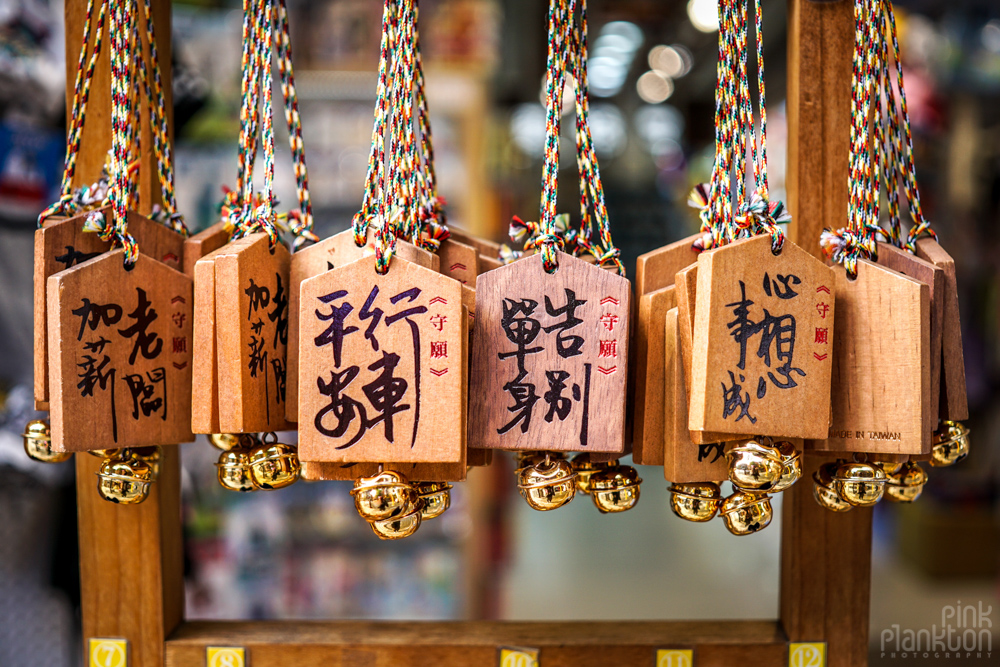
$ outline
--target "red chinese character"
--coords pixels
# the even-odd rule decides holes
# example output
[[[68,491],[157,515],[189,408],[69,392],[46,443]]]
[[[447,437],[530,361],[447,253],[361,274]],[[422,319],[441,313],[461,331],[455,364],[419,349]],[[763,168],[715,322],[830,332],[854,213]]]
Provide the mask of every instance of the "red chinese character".
[[[179,312],[172,315],[172,318],[176,326],[179,328],[183,327],[186,317],[186,313]]]
[[[604,313],[598,320],[603,324],[607,331],[613,331],[614,325],[618,322],[620,318],[616,315],[608,313]]]
[[[820,328],[816,327],[815,330],[815,343],[820,344],[828,344],[828,328]]]
[[[173,337],[172,341],[173,345],[173,353],[187,353],[186,337]]]
[[[447,320],[446,316],[440,314],[436,314],[430,317],[430,321],[435,328],[439,331],[443,331],[443,326]]]
[[[617,356],[617,340],[599,340],[599,357],[614,358]]]
[[[829,310],[829,306],[826,302],[821,302],[816,304],[816,308],[822,318],[825,319],[826,315]]]
[[[430,344],[430,358],[447,358],[448,354],[447,351],[447,341],[432,341]]]

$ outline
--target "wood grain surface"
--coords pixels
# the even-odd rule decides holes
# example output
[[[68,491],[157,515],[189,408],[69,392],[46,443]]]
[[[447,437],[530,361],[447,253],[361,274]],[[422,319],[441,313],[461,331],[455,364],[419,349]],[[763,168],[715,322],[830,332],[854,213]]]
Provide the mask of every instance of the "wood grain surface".
[[[669,381],[665,375],[664,354],[664,322],[668,310],[676,307],[675,285],[671,285],[639,296],[634,341],[635,388],[634,393],[632,454],[634,463],[644,465],[664,465],[664,427],[665,421],[663,394],[665,389],[664,384]]]
[[[225,223],[220,221],[200,232],[191,236],[184,241],[183,252],[183,272],[193,278],[195,265],[199,259],[220,248],[229,242],[230,236],[225,227]]]
[[[207,434],[220,433],[219,408],[219,386],[216,317],[215,258],[226,249],[221,248],[207,254],[195,263],[193,280],[195,297],[193,334],[194,348],[192,354],[192,429],[194,433]]]
[[[701,234],[695,234],[641,255],[637,258],[634,284],[636,299],[646,294],[675,284],[676,274],[697,261],[698,255],[693,246],[694,242],[700,238]]]

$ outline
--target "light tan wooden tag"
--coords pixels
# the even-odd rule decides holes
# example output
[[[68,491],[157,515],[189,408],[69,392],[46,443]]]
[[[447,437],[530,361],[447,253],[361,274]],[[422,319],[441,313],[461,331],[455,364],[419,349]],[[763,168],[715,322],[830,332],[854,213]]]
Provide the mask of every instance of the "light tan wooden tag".
[[[626,279],[558,251],[558,270],[550,275],[544,271],[540,253],[479,276],[476,293],[476,334],[474,339],[471,386],[470,443],[483,448],[608,452],[622,452],[625,446],[624,433],[630,314],[630,285]]]
[[[942,333],[944,305],[943,292],[945,279],[943,270],[935,265],[893,245],[878,242],[878,264],[915,279],[928,285],[930,300],[930,342],[927,362],[930,366],[930,399],[928,407],[930,411],[930,422],[935,428],[938,422],[939,404],[937,397],[941,396]]]
[[[689,429],[731,433],[748,431],[762,435],[802,438],[822,438],[828,433],[834,314],[833,276],[831,269],[787,239],[780,254],[772,254],[770,237],[765,235],[743,240],[702,253],[699,257],[689,410]]]
[[[832,421],[827,439],[814,443],[815,449],[822,451],[915,454],[928,453],[930,446],[930,366],[926,362],[930,339],[930,306],[928,285],[871,262],[859,260],[857,280],[850,280],[843,268],[834,267],[836,280],[837,317],[832,384]]]
[[[192,429],[193,433],[208,434],[220,432],[219,411],[219,390],[216,315],[215,261],[217,256],[226,251],[225,246],[204,256],[196,262],[193,270],[194,292],[194,312],[192,364]]]
[[[290,422],[295,422],[298,417],[298,345],[300,308],[299,303],[301,283],[306,279],[374,254],[372,243],[374,235],[369,228],[366,246],[359,246],[355,243],[354,232],[350,228],[302,249],[292,255],[290,273],[290,317],[289,321],[287,382],[286,389],[287,400],[285,417]],[[432,253],[403,240],[397,240],[395,256],[436,271],[440,268],[440,258]]]
[[[675,284],[676,274],[697,261],[698,255],[693,246],[694,242],[701,238],[701,234],[696,234],[641,255],[637,258],[635,282],[635,293],[637,298],[649,293]]]
[[[190,428],[191,351],[193,291],[191,278],[141,253],[131,271],[124,269],[122,250],[115,250],[51,276],[47,281],[51,391],[51,422],[53,447],[58,451],[79,451],[110,448],[174,444],[193,440]]]
[[[642,295],[638,300],[637,326],[634,336],[635,393],[634,398],[632,455],[634,463],[644,465],[663,465],[663,437],[664,429],[663,396],[665,376],[664,355],[664,330],[663,323],[668,310],[676,307],[676,289],[671,285]]]
[[[286,430],[288,426],[285,417],[286,387],[286,357],[289,311],[289,274],[290,254],[280,242],[271,250],[266,233],[255,233],[226,245],[214,254],[215,273],[216,351],[218,372],[219,428],[223,433],[247,433]]]
[[[969,415],[968,409],[964,360],[955,265],[953,258],[932,238],[923,238],[916,242],[917,256],[933,264],[942,270],[944,278],[941,291],[942,309],[942,322],[941,333],[942,337],[941,392],[939,415],[941,419],[956,421],[967,419]]]
[[[193,278],[195,265],[199,259],[224,246],[230,241],[230,235],[225,228],[225,223],[221,221],[192,236],[184,241],[183,261],[184,273]]]
[[[37,410],[47,410],[49,398],[47,307],[46,285],[49,276],[93,258],[112,247],[110,242],[101,241],[97,233],[83,231],[84,222],[91,211],[70,218],[52,219],[34,233],[34,398]],[[138,244],[141,253],[158,260],[175,269],[181,266],[184,238],[176,232],[137,213],[130,211],[128,217],[128,230]],[[111,206],[101,208],[106,216],[111,216]]]
[[[476,277],[479,272],[479,254],[474,247],[449,238],[442,242],[437,253],[440,259],[440,272],[471,287],[476,287]]]
[[[467,370],[468,316],[462,305],[462,284],[444,275],[395,257],[386,276],[377,275],[372,258],[364,258],[303,281],[301,288],[299,359],[299,454],[301,460],[327,462],[431,462],[456,463],[464,457],[467,400],[463,392]]]
[[[671,308],[664,317],[664,343],[662,348],[664,361],[664,387],[661,396],[663,404],[663,450],[662,463],[666,480],[677,483],[716,481],[728,479],[728,464],[724,454],[725,442],[698,444],[692,442],[688,428],[688,404],[683,374],[680,344],[680,326],[677,308]]]

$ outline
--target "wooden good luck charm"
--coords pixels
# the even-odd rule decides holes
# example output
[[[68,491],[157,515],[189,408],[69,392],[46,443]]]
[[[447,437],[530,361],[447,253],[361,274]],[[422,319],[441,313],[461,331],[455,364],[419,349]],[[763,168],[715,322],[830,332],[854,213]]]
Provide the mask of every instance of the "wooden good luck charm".
[[[467,314],[462,304],[462,284],[436,272],[394,257],[386,275],[377,275],[372,258],[364,258],[306,280],[301,285],[299,357],[299,454],[302,461],[333,462],[457,463],[464,457],[466,426]]]
[[[184,241],[183,269],[185,274],[193,278],[196,262],[205,256],[226,245],[230,240],[230,234],[225,228],[225,222],[218,222],[199,233],[191,236]]]
[[[929,452],[933,427],[930,421],[930,365],[926,362],[930,340],[930,308],[929,289],[926,284],[865,260],[858,260],[856,280],[850,280],[843,268],[836,268],[837,334],[833,350],[834,364],[832,380],[832,421],[827,439],[814,444],[821,451],[899,454],[919,454]]]
[[[479,255],[477,250],[472,246],[450,238],[442,242],[437,253],[440,259],[440,269],[442,273],[464,284],[474,288],[476,284],[476,278],[479,272]]]
[[[664,329],[662,325],[668,311],[676,306],[675,286],[671,285],[640,296],[638,302],[637,326],[634,339],[636,349],[635,356],[635,396],[633,424],[633,462],[642,465],[663,465],[663,436],[664,428],[663,395],[665,378],[664,355]]]
[[[834,323],[833,275],[828,267],[788,240],[779,254],[773,254],[771,236],[761,235],[702,253],[699,258],[692,364],[689,429],[730,433],[741,432],[795,438],[823,438],[829,430],[830,379]]]
[[[545,273],[540,253],[480,276],[477,284],[476,333],[474,341],[470,395],[475,397],[470,416],[470,442],[481,448],[606,452],[624,451],[624,424],[630,312],[630,291],[627,279],[561,252],[557,252],[558,271]]]
[[[450,238],[460,243],[474,247],[478,254],[478,266],[477,273],[481,274],[499,267],[502,265],[499,259],[500,247],[498,243],[480,238],[462,230],[450,227]]]
[[[193,440],[190,427],[191,348],[193,291],[191,278],[141,253],[130,271],[124,268],[122,251],[115,250],[51,276],[47,281],[52,445],[59,452],[174,444]]]

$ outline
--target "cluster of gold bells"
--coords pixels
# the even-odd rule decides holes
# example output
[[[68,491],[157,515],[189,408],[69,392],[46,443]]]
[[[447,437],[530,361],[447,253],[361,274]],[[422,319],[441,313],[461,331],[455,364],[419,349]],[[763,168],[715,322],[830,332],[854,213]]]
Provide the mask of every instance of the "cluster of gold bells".
[[[351,492],[359,515],[369,523],[375,535],[384,540],[401,539],[413,535],[424,521],[440,517],[450,506],[450,496],[451,484],[444,482],[410,482],[402,473],[380,470],[375,476],[358,478]]]
[[[260,438],[252,434],[211,434],[208,441],[222,451],[216,464],[219,484],[225,489],[240,492],[281,489],[291,485],[299,479],[301,468],[296,446],[278,442],[275,433],[269,433]]]
[[[570,502],[578,491],[591,497],[600,513],[619,513],[633,508],[639,501],[641,480],[635,468],[619,464],[617,460],[596,463],[587,453],[576,455],[571,461],[566,459],[564,454],[557,452],[524,452],[518,454],[516,474],[519,491],[530,507],[541,512],[559,508]]]

